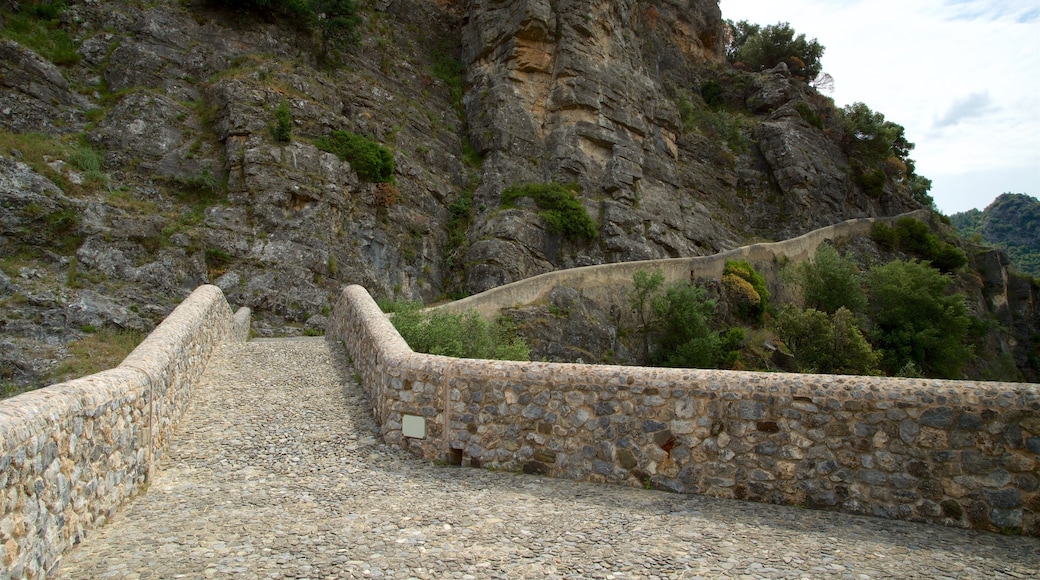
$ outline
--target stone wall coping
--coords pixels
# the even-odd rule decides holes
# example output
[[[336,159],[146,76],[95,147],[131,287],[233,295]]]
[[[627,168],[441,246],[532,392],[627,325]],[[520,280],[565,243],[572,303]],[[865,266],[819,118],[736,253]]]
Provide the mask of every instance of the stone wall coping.
[[[136,396],[140,389],[148,384],[148,377],[142,370],[119,367],[21,394],[0,402],[0,453],[5,454],[18,445],[38,434],[46,432],[65,417],[87,414],[91,411],[111,402]]]
[[[651,486],[674,491],[843,510],[852,513],[1040,535],[1040,463],[1036,451],[1040,438],[1040,384],[979,381],[622,366],[590,364],[459,359],[413,352],[363,287],[346,286],[330,318],[325,339],[343,342],[370,400],[384,440],[424,458],[591,481]],[[406,416],[423,416],[424,436],[405,436],[403,427]]]
[[[779,256],[785,256],[793,260],[804,260],[813,257],[820,242],[869,233],[874,223],[895,221],[905,217],[927,219],[930,210],[916,210],[898,216],[871,218],[856,218],[815,230],[794,238],[777,242],[764,242],[747,245],[710,255],[602,264],[551,271],[490,289],[458,300],[432,306],[428,309],[456,313],[475,310],[485,317],[494,318],[503,308],[533,304],[546,300],[553,287],[564,286],[578,290],[591,290],[610,287],[631,285],[633,275],[640,270],[660,270],[664,275],[666,283],[691,280],[691,272],[697,277],[721,277],[726,261],[744,259],[754,262],[770,261]]]
[[[14,577],[43,578],[53,569],[64,551],[73,546],[90,528],[103,522],[115,509],[147,484],[155,464],[159,461],[213,349],[227,342],[247,339],[250,311],[245,307],[233,316],[221,290],[211,284],[198,287],[115,368],[25,393],[0,402],[0,475],[8,488],[21,490],[4,503],[0,541],[7,547],[0,557],[0,565]],[[38,509],[26,509],[26,502],[36,503]],[[67,464],[75,467],[68,477]]]

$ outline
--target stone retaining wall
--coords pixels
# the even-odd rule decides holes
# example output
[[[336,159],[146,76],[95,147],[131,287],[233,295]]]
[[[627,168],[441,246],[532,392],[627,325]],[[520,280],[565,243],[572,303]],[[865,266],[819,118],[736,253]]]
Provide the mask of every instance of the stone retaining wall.
[[[590,266],[553,271],[498,287],[455,301],[437,305],[428,309],[460,314],[474,309],[488,319],[498,316],[503,308],[533,304],[546,301],[553,288],[560,286],[574,289],[601,304],[625,304],[632,285],[633,275],[640,270],[659,270],[664,274],[666,283],[692,281],[701,278],[721,278],[726,261],[746,259],[761,272],[777,271],[784,260],[799,262],[813,258],[819,245],[824,241],[869,235],[874,222],[892,222],[906,216],[926,221],[931,213],[927,210],[918,210],[900,216],[852,219],[816,230],[798,237],[778,242],[754,244],[707,256],[639,261]],[[783,288],[771,287],[772,294],[777,297]],[[773,275],[766,278],[778,280],[778,276]]]
[[[142,489],[163,452],[214,349],[224,343],[248,333],[249,310],[240,311],[234,318],[222,292],[216,286],[201,286],[173,312],[116,368],[0,401],[0,486],[3,511],[0,517],[1,578],[42,578],[58,563],[63,552],[79,542],[91,527],[103,524],[122,503]]]
[[[362,287],[345,288],[330,318],[327,339],[343,342],[369,394],[385,440],[428,459],[571,478],[808,507],[1040,536],[1040,385],[863,377],[451,359],[412,352]]]

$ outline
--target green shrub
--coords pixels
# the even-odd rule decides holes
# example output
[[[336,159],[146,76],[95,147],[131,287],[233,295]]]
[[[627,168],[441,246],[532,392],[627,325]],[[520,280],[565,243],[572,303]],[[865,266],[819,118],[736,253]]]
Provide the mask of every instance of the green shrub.
[[[872,226],[871,238],[884,248],[891,251],[897,249],[926,261],[943,272],[950,272],[967,264],[967,258],[962,250],[953,245],[938,238],[924,222],[909,217],[899,218],[894,228],[878,222]]]
[[[749,321],[762,322],[765,313],[768,309],[771,296],[766,285],[765,279],[747,260],[729,260],[724,266],[722,282],[728,298],[739,316]]]
[[[705,102],[710,107],[717,108],[723,105],[723,89],[720,83],[715,80],[710,80],[701,85],[700,93]]]
[[[683,368],[707,368],[730,367],[736,362],[739,349],[744,340],[743,329],[730,329],[723,337],[711,328],[717,302],[708,298],[704,289],[685,282],[676,283],[664,288],[664,274],[660,271],[639,270],[633,276],[633,288],[629,295],[629,303],[640,325],[639,331],[643,335],[644,361],[650,365]],[[650,346],[652,341],[655,346],[652,352]]]
[[[271,133],[273,137],[277,142],[286,143],[290,142],[292,138],[293,119],[291,110],[287,102],[283,100],[274,111],[275,123],[271,128]]]
[[[799,101],[794,106],[796,110],[803,119],[811,125],[821,130],[825,129],[823,120],[809,104],[803,101]]]
[[[764,309],[763,309],[760,295],[755,291],[751,283],[733,274],[725,274],[721,280],[723,289],[732,312],[738,317],[744,320],[754,322],[762,322]]]
[[[884,187],[887,181],[886,174],[881,169],[876,170],[855,170],[855,182],[870,196],[876,199],[880,198],[884,192]]]
[[[539,215],[545,220],[547,228],[550,232],[560,234],[572,241],[582,238],[592,240],[598,236],[598,225],[588,214],[584,206],[574,192],[580,188],[575,184],[565,185],[554,183],[534,183],[509,187],[502,191],[501,202],[504,207],[511,207],[518,198],[530,197],[540,209]]]
[[[825,49],[816,39],[806,40],[804,34],[795,34],[789,23],[783,22],[763,27],[744,21],[729,23],[732,31],[732,40],[727,49],[727,56],[731,62],[740,62],[756,72],[772,68],[781,63],[786,63],[792,74],[811,81],[820,74],[822,67],[820,60]]]
[[[334,46],[348,46],[356,42],[359,36],[357,31],[361,21],[357,5],[354,0],[209,0],[212,4],[241,12],[251,13],[266,19],[272,17],[289,19],[301,30],[308,33],[316,32],[319,42],[320,56],[325,57]]]
[[[893,251],[899,247],[899,237],[894,228],[883,222],[876,222],[871,226],[870,238],[882,248],[888,251]]]
[[[485,321],[475,310],[462,314],[452,314],[441,312],[426,313],[422,311],[422,305],[416,302],[394,302],[386,305],[394,311],[392,323],[413,351],[452,357],[504,360],[529,360],[529,350],[523,338],[518,336],[511,321],[501,318],[493,322]]]
[[[360,178],[374,183],[390,183],[394,182],[395,163],[392,151],[382,145],[362,136],[345,131],[334,131],[328,136],[323,136],[314,143],[319,149],[335,154],[343,160],[349,162]]]
[[[779,311],[775,324],[777,335],[792,352],[800,371],[830,374],[840,373],[866,375],[877,374],[879,357],[872,349],[855,322],[854,314],[843,307],[831,315],[812,308],[803,311],[792,305],[786,305]]]
[[[920,262],[897,260],[871,269],[867,275],[869,306],[868,310],[872,323],[871,342],[883,353],[882,366],[890,374],[897,374],[910,363],[921,370],[925,375],[944,378],[960,378],[960,370],[973,353],[965,343],[970,322],[964,296],[960,294],[946,294],[951,282],[950,277]]]
[[[794,278],[803,291],[806,307],[819,310],[832,315],[843,307],[854,313],[862,312],[867,301],[861,285],[861,277],[854,261],[843,257],[831,245],[820,245],[813,261],[800,263],[794,270]]]
[[[687,283],[678,283],[668,286],[662,299],[655,302],[656,317],[661,321],[660,330],[656,336],[657,348],[649,362],[656,366],[687,368],[716,368],[731,359],[733,341],[742,341],[742,335],[728,333],[726,343],[709,325],[715,313],[716,302],[707,298],[704,289]]]

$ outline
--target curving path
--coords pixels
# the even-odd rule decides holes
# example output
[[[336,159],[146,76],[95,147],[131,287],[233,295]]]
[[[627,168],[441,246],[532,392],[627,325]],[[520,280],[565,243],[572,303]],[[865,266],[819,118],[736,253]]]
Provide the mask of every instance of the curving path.
[[[62,559],[56,578],[709,578],[1040,578],[1040,539],[979,533],[831,513],[462,468],[440,467],[413,459],[380,443],[366,398],[346,369],[342,353],[321,339],[235,344],[223,347],[214,356],[168,454],[148,489]]]

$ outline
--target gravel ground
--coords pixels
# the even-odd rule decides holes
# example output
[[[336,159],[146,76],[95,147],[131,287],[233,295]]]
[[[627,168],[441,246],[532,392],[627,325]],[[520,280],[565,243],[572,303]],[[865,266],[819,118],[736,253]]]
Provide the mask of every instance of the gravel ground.
[[[879,519],[465,468],[438,467],[381,444],[366,399],[339,350],[318,339],[253,342],[226,346],[216,354],[150,487],[62,559],[56,578],[572,578],[1040,578],[1040,539],[979,533]]]

